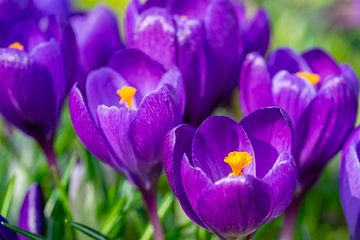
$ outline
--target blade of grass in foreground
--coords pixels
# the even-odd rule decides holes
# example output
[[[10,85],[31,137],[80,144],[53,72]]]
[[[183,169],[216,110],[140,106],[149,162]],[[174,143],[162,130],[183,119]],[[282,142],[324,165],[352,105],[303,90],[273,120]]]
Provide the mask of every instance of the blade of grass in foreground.
[[[1,222],[1,224],[8,228],[16,233],[17,233],[25,237],[30,240],[44,240],[46,239],[42,236],[29,232],[11,224],[3,222]]]
[[[15,177],[13,176],[10,180],[8,184],[4,198],[2,203],[1,214],[2,216],[6,218],[10,209],[10,206],[12,201],[14,190],[15,181]]]
[[[79,231],[94,239],[99,240],[108,240],[108,238],[101,233],[89,227],[79,223],[74,222],[69,220],[65,220],[65,222],[69,224],[74,228]]]

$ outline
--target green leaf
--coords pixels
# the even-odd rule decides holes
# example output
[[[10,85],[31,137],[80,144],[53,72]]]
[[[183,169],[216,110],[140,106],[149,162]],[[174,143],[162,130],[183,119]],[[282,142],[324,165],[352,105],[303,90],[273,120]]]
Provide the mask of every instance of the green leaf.
[[[69,220],[65,220],[65,222],[69,224],[74,228],[79,231],[80,231],[90,237],[97,240],[108,240],[108,238],[101,233],[96,230],[93,229],[89,227],[79,223],[74,222]]]
[[[10,209],[11,204],[14,191],[15,180],[15,176],[13,176],[10,180],[8,184],[4,198],[2,203],[1,214],[3,216],[6,218]]]
[[[11,224],[3,222],[0,222],[0,224],[1,224],[6,227],[15,232],[22,235],[30,240],[45,240],[45,238],[43,236],[39,235],[29,232]]]

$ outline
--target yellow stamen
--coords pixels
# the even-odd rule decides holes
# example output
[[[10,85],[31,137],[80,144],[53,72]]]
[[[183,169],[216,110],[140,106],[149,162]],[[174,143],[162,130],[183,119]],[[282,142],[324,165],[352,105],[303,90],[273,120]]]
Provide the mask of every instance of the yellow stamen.
[[[235,151],[234,152],[230,152],[226,158],[225,156],[224,162],[230,165],[231,169],[232,169],[232,173],[229,174],[229,176],[239,176],[243,175],[242,170],[252,162],[252,157],[249,153],[245,152],[241,152]]]
[[[9,48],[21,50],[24,50],[24,46],[18,42],[15,42],[11,44],[7,47]]]
[[[132,108],[133,98],[137,91],[137,89],[133,87],[129,86],[125,86],[118,90],[117,89],[117,93],[120,97],[120,99],[119,103],[122,104],[125,102],[131,110]]]
[[[308,81],[313,85],[316,85],[320,80],[320,76],[317,74],[305,72],[297,72],[296,74],[297,76],[307,80]]]

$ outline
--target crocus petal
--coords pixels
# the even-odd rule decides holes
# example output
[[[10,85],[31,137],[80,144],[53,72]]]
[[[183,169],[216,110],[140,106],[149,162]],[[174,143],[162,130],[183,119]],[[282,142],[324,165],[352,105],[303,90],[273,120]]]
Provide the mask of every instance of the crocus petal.
[[[122,46],[120,38],[119,27],[115,15],[107,7],[100,5],[95,8],[84,15],[75,16],[71,19],[71,23],[74,29],[79,49],[79,59],[82,66],[85,70],[87,72],[106,65],[115,51],[119,50]]]
[[[307,72],[311,72],[309,67],[306,62],[302,57],[302,56],[295,52],[293,49],[289,48],[281,48],[277,49],[271,53],[268,59],[268,65],[271,76],[273,76],[282,70],[285,70],[292,74],[301,71]]]
[[[271,107],[259,110],[258,110],[244,118],[240,123],[248,136],[254,149],[256,160],[256,175],[260,178],[264,177],[267,173],[269,171],[273,168],[274,164],[280,153],[290,151],[291,146],[292,126],[291,121],[287,114],[284,111],[277,107]]]
[[[163,67],[158,63],[153,60],[147,55],[140,51],[135,49],[127,49],[125,50],[121,50],[114,54],[112,58],[109,63],[109,67],[113,68],[115,70],[132,86],[136,87],[143,96],[156,89],[164,73]]]
[[[240,58],[238,48],[239,27],[235,10],[232,4],[227,0],[212,0],[208,8],[204,21],[206,32],[206,38],[208,46],[208,60],[216,81],[213,87],[214,89],[214,94],[218,93],[221,97],[229,97],[231,94],[233,89],[236,85],[236,80],[238,76],[238,67],[240,62]]]
[[[359,80],[356,74],[350,65],[346,64],[342,64],[341,66],[342,72],[344,76],[349,82],[351,86],[351,88],[354,92],[355,95],[358,95],[359,93]]]
[[[208,74],[208,68],[206,60],[205,39],[205,30],[202,22],[195,19],[176,16],[174,18],[176,23],[178,51],[177,53],[178,61],[178,66],[183,76],[186,92],[186,101],[187,105],[186,110],[187,113],[186,118],[192,123],[196,123],[200,121],[211,113],[214,97],[211,93],[215,78],[210,74]]]
[[[295,127],[301,115],[311,101],[317,94],[316,90],[312,84],[308,81],[302,78],[284,71],[282,71],[274,76],[273,81],[272,90],[274,105],[278,106],[285,110],[289,115]]]
[[[51,76],[53,82],[55,95],[56,99],[57,113],[60,114],[61,109],[67,90],[67,86],[64,74],[64,61],[61,52],[59,44],[53,39],[48,42],[41,43],[34,48],[33,48],[31,52],[31,56],[37,61],[45,66],[48,70]]]
[[[19,221],[19,227],[23,229],[31,232],[37,234],[43,234],[44,227],[44,219],[45,221],[43,210],[44,212],[44,203],[43,194],[41,189],[39,185],[33,184],[29,189],[22,204],[20,212]],[[25,240],[28,238],[19,235],[19,240]]]
[[[125,13],[124,20],[125,30],[126,44],[127,46],[131,46],[133,44],[132,41],[134,30],[136,26],[136,22],[139,15],[140,14],[138,10],[137,4],[137,0],[132,0],[127,6]]]
[[[190,164],[188,159],[186,155],[183,155],[181,162],[181,174],[182,184],[185,191],[187,197],[190,203],[192,208],[196,214],[196,219],[199,220],[198,224],[204,227],[204,223],[199,219],[198,212],[198,203],[199,198],[214,184],[212,182],[200,168],[195,167]]]
[[[303,119],[300,119],[299,125],[295,130],[295,139],[293,151],[294,158],[298,160],[299,176],[303,182],[305,175],[319,171],[334,155],[340,148],[348,134],[353,129],[356,117],[357,107],[357,96],[355,96],[347,80],[340,76],[329,79],[325,83],[320,90],[318,94],[313,100],[303,114]]]
[[[82,94],[75,84],[73,89],[71,90],[69,98],[69,106],[70,114],[73,126],[78,136],[87,149],[98,158],[106,163],[111,164],[111,158],[106,145],[103,140],[102,136],[101,136],[92,116],[86,105],[85,100]]]
[[[141,50],[163,65],[167,70],[176,63],[176,31],[174,22],[171,15],[164,9],[158,8],[152,8],[143,12],[138,19],[136,27],[134,31],[131,47],[134,47]]]
[[[159,84],[159,86],[162,86],[164,84],[168,84],[174,87],[179,98],[180,103],[182,107],[183,113],[184,111],[186,100],[186,96],[183,78],[178,68],[175,67],[171,69],[164,74]]]
[[[32,2],[37,9],[41,11],[44,15],[49,15],[54,14],[62,17],[65,18],[70,14],[70,4],[68,0],[32,0]]]
[[[246,40],[245,45],[245,49],[246,53],[255,52],[257,52],[264,56],[266,53],[270,43],[271,28],[269,18],[265,9],[262,9],[258,10],[253,20],[250,25],[246,30],[244,34],[245,34],[245,38]]]
[[[321,79],[325,79],[332,76],[341,74],[341,70],[337,63],[336,62],[328,53],[321,49],[313,49],[306,52],[302,55],[305,60],[306,60],[307,64],[311,67],[312,71],[320,75]]]
[[[188,161],[187,159],[183,160],[183,158],[187,158],[183,155],[191,156],[191,148],[193,137],[195,133],[194,129],[188,125],[181,125],[171,130],[166,136],[164,141],[163,154],[163,160],[165,172],[167,176],[170,185],[174,193],[177,197],[185,213],[194,221],[199,225],[203,225],[202,221],[199,218],[195,212],[185,192],[182,182],[182,173],[181,169],[182,161]]]
[[[0,239],[3,240],[18,240],[18,238],[17,236],[13,231],[6,227],[1,224],[0,225]],[[8,221],[0,215],[0,222],[3,222],[8,223]]]
[[[130,171],[134,173],[139,173],[138,166],[138,162],[134,153],[132,145],[130,139],[130,126],[136,115],[136,111],[132,110],[128,108],[109,107],[102,105],[97,108],[97,113],[99,124],[108,144],[108,146],[112,149],[118,164],[117,167],[118,170],[123,170],[123,165]]]
[[[198,215],[207,225],[211,229],[221,237],[225,239],[234,239],[251,234],[259,228],[269,216],[272,208],[272,199],[271,190],[268,185],[264,183],[254,176],[249,175],[245,175],[240,177],[232,177],[226,178],[212,185],[206,192],[202,194],[197,202]]]
[[[131,128],[131,140],[137,156],[145,161],[152,162],[159,162],[160,158],[160,150],[166,133],[175,126],[181,123],[182,115],[181,105],[175,90],[170,84],[164,84],[160,89],[150,94],[144,98],[137,112],[136,117],[133,122]]]
[[[340,197],[342,206],[347,223],[350,231],[351,239],[359,239],[360,237],[360,173],[359,149],[358,148],[360,140],[360,128],[357,128],[351,135],[348,140],[344,145],[342,157],[341,161],[340,174]]]
[[[258,109],[269,106],[273,105],[271,90],[271,79],[269,74],[267,68],[266,64],[264,60],[259,54],[254,53],[248,55],[244,61],[239,81],[240,97],[239,95],[241,108],[244,114],[247,115],[252,112]]]
[[[123,105],[118,103],[120,99],[118,93],[117,95],[117,90],[126,85],[126,83],[118,73],[113,70],[109,68],[102,68],[95,71],[91,72],[88,76],[86,83],[86,94],[88,102],[88,108],[94,119],[97,124],[97,109],[99,105],[124,107]]]
[[[283,213],[290,204],[292,200],[296,187],[297,181],[297,177],[296,166],[295,161],[292,156],[289,152],[282,152],[279,156],[274,165],[272,169],[264,176],[263,181],[268,184],[271,188],[273,192],[273,197],[272,199],[274,208],[270,217],[269,220],[271,220],[277,217]]]
[[[2,0],[0,3],[0,21],[12,21],[18,19],[23,15],[24,15],[26,7],[28,6],[29,1],[27,0],[22,1],[6,0]]]
[[[53,133],[56,122],[56,113],[54,87],[48,70],[42,65],[37,62],[24,52],[19,50],[9,49],[0,49],[0,94],[2,98],[0,105],[0,111],[8,121],[21,129],[28,134],[41,140],[46,140],[38,138],[49,138]]]
[[[188,0],[172,0],[174,1],[170,1],[170,6],[168,7],[171,13],[174,14],[185,16],[193,17],[201,19],[203,19],[206,12],[207,8],[211,1],[212,0],[200,0],[196,1]]]
[[[254,154],[251,144],[245,132],[239,124],[227,117],[221,117],[216,116],[207,118],[195,133],[192,149],[193,155],[192,157],[194,166],[201,168],[206,174],[214,182],[227,176],[231,173],[231,169],[229,165],[224,162],[225,157],[231,152],[235,151],[246,152],[253,156]],[[252,163],[244,169],[244,173],[255,173],[255,157]]]

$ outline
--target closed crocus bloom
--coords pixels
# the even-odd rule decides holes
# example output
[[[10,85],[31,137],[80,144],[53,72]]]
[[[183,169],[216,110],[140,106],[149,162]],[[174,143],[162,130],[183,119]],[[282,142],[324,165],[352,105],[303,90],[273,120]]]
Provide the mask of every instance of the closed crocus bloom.
[[[281,214],[290,203],[295,190],[296,182],[296,170],[295,163],[290,153],[292,129],[290,118],[279,108],[274,107],[259,110],[251,114],[238,123],[227,117],[214,116],[205,120],[197,130],[188,125],[180,125],[168,133],[164,146],[164,166],[171,187],[186,214],[195,222],[201,226],[213,232],[223,239],[251,238],[262,224],[273,219]]]
[[[116,17],[107,7],[100,5],[88,12],[75,15],[70,20],[76,36],[79,52],[79,62],[82,74],[86,76],[79,79],[86,78],[87,74],[91,71],[101,67],[106,66],[111,57],[116,51],[121,49],[122,45],[120,37],[119,28]]]
[[[342,155],[340,171],[340,198],[345,217],[349,228],[350,235],[352,240],[356,240],[360,239],[360,183],[360,166],[359,157],[360,131],[359,127],[354,130],[347,141],[344,145]]]
[[[0,112],[5,119],[10,123],[35,139],[39,143],[46,153],[52,166],[55,164],[52,149],[52,143],[59,119],[64,100],[73,83],[76,66],[76,44],[74,35],[71,28],[68,24],[61,22],[56,18],[52,16],[39,21],[26,21],[17,24],[6,37],[7,40],[6,47],[0,48],[0,94],[2,98],[0,105]]]
[[[260,56],[256,54],[249,54],[244,63],[240,79],[240,104],[245,115],[259,108],[267,106],[279,106],[287,112],[292,120],[294,127],[294,137],[292,147],[292,154],[297,164],[297,169],[301,190],[294,200],[294,204],[288,211],[288,218],[295,218],[297,209],[309,188],[315,183],[324,167],[328,162],[339,150],[348,135],[353,129],[357,113],[358,83],[357,77],[349,65],[335,63],[329,54],[320,49],[312,49],[300,55],[290,49],[285,48],[276,50],[270,54],[267,62]],[[286,219],[282,239],[292,239],[294,219]]]
[[[127,41],[127,45],[140,49],[162,64],[167,70],[175,65],[179,68],[183,75],[187,99],[185,120],[190,123],[196,125],[209,115],[220,100],[229,99],[232,91],[235,86],[241,61],[245,52],[245,42],[250,45],[244,38],[250,36],[261,35],[258,30],[251,30],[262,24],[256,24],[252,27],[240,21],[245,21],[245,15],[243,6],[226,0],[190,1],[182,1],[150,0],[143,3],[137,0],[133,0],[129,5],[126,14],[125,23]],[[254,33],[245,34],[245,29]],[[253,50],[253,46],[248,46]]]
[[[90,73],[86,81],[85,90],[75,86],[71,92],[69,101],[71,118],[76,132],[86,147],[98,158],[124,174],[131,182],[137,186],[144,196],[144,200],[148,206],[152,220],[159,224],[156,214],[154,189],[162,168],[160,153],[164,135],[172,128],[181,122],[183,111],[184,100],[181,75],[177,69],[165,71],[162,66],[140,51],[132,49],[118,51],[110,61],[109,67],[99,69]],[[155,228],[155,239],[161,239],[159,229]]]
[[[18,224],[20,228],[39,235],[43,234],[44,226],[44,203],[43,194],[41,188],[38,184],[33,184],[29,189],[25,197],[20,210],[19,220]],[[19,240],[25,240],[28,238],[19,235]]]
[[[6,227],[2,224],[0,224],[0,240],[18,240],[18,238],[16,234],[12,231]],[[0,215],[0,223],[8,223],[8,222],[5,218]]]

